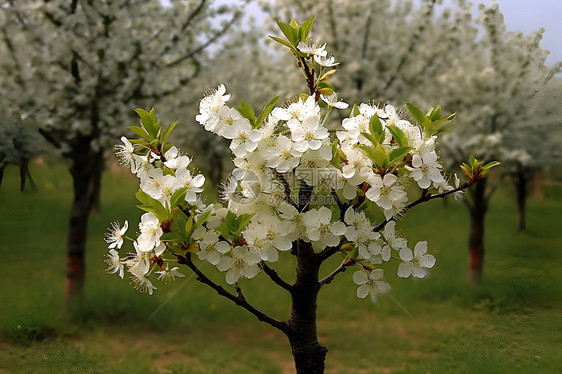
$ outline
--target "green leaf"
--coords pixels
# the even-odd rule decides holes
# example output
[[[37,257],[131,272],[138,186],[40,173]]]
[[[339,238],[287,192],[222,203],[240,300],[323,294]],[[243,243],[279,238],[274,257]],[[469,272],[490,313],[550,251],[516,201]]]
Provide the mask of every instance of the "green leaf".
[[[276,96],[267,103],[264,107],[262,111],[259,116],[255,122],[255,127],[259,127],[267,117],[271,111],[272,111],[276,104],[279,99],[280,96]]]
[[[136,134],[142,137],[142,138],[149,139],[150,137],[148,133],[147,133],[145,129],[139,126],[128,126],[128,128]]]
[[[140,108],[136,108],[135,111],[141,119],[141,123],[146,131],[150,135],[150,139],[156,139],[159,131],[160,127],[157,120],[154,108],[152,108],[150,112]]]
[[[366,138],[374,145],[379,143],[379,142],[374,136],[369,133],[363,132],[359,133]]]
[[[434,122],[438,121],[441,117],[441,107],[438,105],[437,105],[431,109],[428,114],[429,119],[433,122]]]
[[[175,122],[166,127],[162,133],[161,140],[163,143],[166,142],[166,141],[170,134],[176,126],[177,125],[177,121]]]
[[[185,230],[184,228],[187,237],[190,238],[193,231],[193,216],[190,216],[185,225]]]
[[[249,104],[242,100],[240,101],[241,105],[239,107],[235,107],[235,108],[243,117],[248,119],[253,127],[255,126],[256,120],[255,114],[253,109]]]
[[[150,201],[151,197],[143,191],[139,189],[135,194],[135,196],[142,204],[147,205],[151,205]]]
[[[180,205],[184,200],[189,187],[183,187],[174,192],[170,199],[170,209],[172,209]]]
[[[177,241],[182,242],[187,241],[188,238],[187,238],[180,233],[175,231],[170,232],[166,233],[165,233],[160,236],[160,240],[163,241]]]
[[[238,220],[237,225],[236,236],[240,235],[240,234],[246,227],[255,214],[251,214],[247,213],[239,216],[237,222]]]
[[[374,114],[369,123],[369,127],[371,134],[376,135],[378,135],[378,139],[380,139],[380,136],[383,132],[383,126],[380,120],[376,114]]]
[[[389,164],[389,157],[383,147],[378,144],[370,147],[360,144],[356,146],[366,155],[366,156],[370,158],[379,169],[386,169]]]
[[[482,169],[483,172],[486,172],[492,168],[496,166],[500,165],[500,162],[496,161],[492,161],[483,166]]]
[[[140,139],[130,139],[130,142],[134,145],[139,145],[144,146],[148,144],[149,143],[144,140]]]
[[[296,53],[297,51],[293,45],[289,42],[280,38],[273,36],[269,35],[270,38],[277,42],[290,48],[293,53]]]
[[[392,135],[394,139],[395,142],[401,147],[405,147],[409,146],[407,140],[403,131],[395,125],[389,125],[391,126],[386,126],[386,127]]]
[[[303,22],[301,26],[299,31],[300,41],[307,42],[313,24],[315,20],[315,16],[314,16]]]
[[[411,147],[400,147],[390,152],[389,157],[389,163],[391,164],[397,161],[402,161],[405,155],[407,155],[411,149]]]
[[[197,221],[194,226],[194,230],[198,228],[204,223],[205,223],[208,218],[211,214],[212,213],[211,210],[209,210],[200,215]]]
[[[294,18],[292,18],[289,24],[290,26],[296,30],[299,30],[300,28],[299,24],[297,22]]]
[[[135,194],[136,198],[144,205],[136,206],[143,210],[153,212],[157,216],[159,220],[167,220],[169,216],[168,210],[157,200],[151,197],[143,191],[140,190]]]
[[[287,38],[290,43],[295,47],[297,46],[298,42],[298,31],[288,24],[278,21],[277,22],[277,23],[283,33]]]
[[[337,139],[333,141],[331,145],[332,147],[332,163],[336,168],[341,169],[341,158],[338,147],[338,141]]]
[[[232,235],[236,233],[238,225],[237,219],[235,214],[229,210],[227,213],[225,223],[229,233]]]
[[[359,107],[354,102],[349,118],[352,118],[360,114]]]
[[[423,112],[419,108],[414,105],[410,103],[406,102],[406,106],[409,111],[419,124],[422,125],[425,121],[426,117]]]

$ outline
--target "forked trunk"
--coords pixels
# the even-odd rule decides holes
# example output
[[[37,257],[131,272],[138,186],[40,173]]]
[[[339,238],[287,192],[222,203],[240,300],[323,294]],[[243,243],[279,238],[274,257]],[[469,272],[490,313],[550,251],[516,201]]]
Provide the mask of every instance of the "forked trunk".
[[[295,364],[297,374],[311,374],[324,373],[327,349],[319,344],[317,336],[316,321],[317,296],[320,287],[318,283],[318,273],[321,262],[315,254],[310,244],[299,240],[297,247],[297,279],[292,292],[292,308],[290,320],[288,322],[289,328],[286,334],[290,343]]]
[[[470,211],[470,228],[468,242],[470,254],[469,283],[479,283],[481,279],[482,275],[484,260],[484,252],[485,217],[487,210],[487,198],[485,194],[486,186],[486,180],[482,179],[477,181],[471,191],[472,199],[472,205]]]

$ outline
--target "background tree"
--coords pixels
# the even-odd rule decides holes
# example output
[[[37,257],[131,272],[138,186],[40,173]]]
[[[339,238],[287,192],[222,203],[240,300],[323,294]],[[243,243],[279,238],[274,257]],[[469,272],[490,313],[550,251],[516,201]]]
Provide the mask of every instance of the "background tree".
[[[201,69],[199,61],[205,54],[205,50],[227,31],[240,14],[233,6],[213,7],[209,1],[172,1],[165,7],[159,0],[119,0],[102,2],[85,0],[31,1],[9,1],[1,7],[0,81],[4,91],[11,95],[2,95],[2,105],[11,113],[35,113],[41,134],[69,161],[74,193],[68,238],[67,297],[71,299],[80,293],[84,279],[84,254],[88,216],[100,185],[105,150],[123,131],[131,119],[130,108],[149,100],[153,103],[173,98],[175,105],[182,105],[181,87],[190,85]]]
[[[27,179],[31,186],[34,190],[36,187],[29,169],[29,163],[31,159],[47,151],[48,147],[45,141],[38,131],[38,127],[33,117],[14,114],[0,119],[0,187],[1,187],[4,171],[8,165],[14,165],[19,167],[20,171],[20,191],[24,191]]]
[[[497,159],[505,163],[504,172],[519,174],[522,185],[526,184],[526,176],[518,173],[534,164],[540,165],[539,148],[550,149],[553,140],[540,124],[545,117],[535,111],[535,101],[545,85],[559,69],[559,65],[550,68],[544,64],[548,52],[539,47],[544,29],[527,36],[520,32],[507,32],[503,21],[503,17],[497,5],[482,7],[479,19],[486,32],[485,37],[466,41],[466,47],[472,51],[451,60],[450,68],[438,78],[437,82],[455,82],[450,85],[438,85],[445,99],[444,109],[459,111],[459,125],[444,137],[445,157],[453,163],[467,151],[483,161]],[[484,223],[490,199],[499,184],[488,186],[481,180],[471,191],[466,202],[470,212],[469,248],[470,252],[470,280],[478,282],[482,275],[484,252]]]

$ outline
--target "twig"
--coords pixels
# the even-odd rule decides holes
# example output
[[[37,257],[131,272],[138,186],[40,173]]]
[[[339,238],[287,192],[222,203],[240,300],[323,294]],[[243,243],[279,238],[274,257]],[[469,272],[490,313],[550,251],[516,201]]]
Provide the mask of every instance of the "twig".
[[[281,278],[276,271],[271,268],[263,261],[262,260],[259,264],[260,268],[269,276],[272,281],[281,287],[290,292],[292,292],[293,288],[293,286],[288,283]]]
[[[327,247],[323,250],[317,255],[321,263],[322,262],[326,260],[334,254],[340,249],[340,245],[333,247]]]
[[[280,180],[283,185],[285,194],[285,199],[287,202],[298,210],[299,206],[295,203],[291,197],[291,189],[289,184],[284,176],[278,172],[276,170],[272,169],[273,172],[276,177]]]
[[[289,327],[286,322],[279,321],[259,310],[247,302],[247,301],[243,295],[241,290],[238,285],[235,285],[237,295],[232,294],[219,285],[215,283],[202,273],[192,261],[189,252],[186,257],[178,256],[178,263],[187,265],[197,276],[197,280],[211,287],[220,295],[229,299],[239,306],[245,309],[257,317],[257,319],[274,327],[285,333],[288,331]]]
[[[465,183],[457,188],[452,190],[436,194],[430,194],[426,193],[422,195],[419,199],[414,201],[409,204],[402,210],[402,214],[417,205],[431,200],[444,197],[454,193],[465,189],[471,186],[474,183]],[[381,230],[385,227],[387,223],[394,220],[394,217],[393,217],[384,221],[379,224],[380,225],[375,226],[374,231],[377,232]]]
[[[331,273],[327,276],[321,280],[319,282],[319,286],[323,286],[323,285],[331,283],[337,274],[344,272],[348,267],[354,265],[357,261],[353,258],[350,259],[342,262],[338,268],[337,268]]]

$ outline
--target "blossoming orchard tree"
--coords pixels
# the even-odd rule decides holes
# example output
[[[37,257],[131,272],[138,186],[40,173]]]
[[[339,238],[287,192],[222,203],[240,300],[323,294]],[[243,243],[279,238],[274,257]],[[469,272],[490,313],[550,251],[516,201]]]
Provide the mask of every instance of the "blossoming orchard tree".
[[[379,100],[390,100],[394,102],[402,102],[408,99],[433,107],[440,97],[426,88],[438,73],[447,66],[450,59],[458,55],[464,39],[471,37],[476,31],[463,26],[470,20],[470,4],[460,1],[453,6],[437,10],[439,2],[435,0],[426,0],[415,2],[404,0],[366,0],[349,2],[342,0],[332,0],[320,2],[312,0],[280,0],[272,2],[265,2],[264,9],[273,19],[283,18],[289,15],[314,13],[327,24],[326,29],[321,31],[321,37],[329,43],[337,55],[353,56],[352,61],[343,61],[335,81],[347,98],[359,101],[366,96]]]
[[[123,133],[123,125],[131,120],[128,108],[145,100],[160,101],[173,97],[180,105],[181,87],[189,84],[200,71],[199,59],[203,57],[204,50],[221,36],[238,17],[239,12],[228,6],[217,8],[204,1],[186,1],[174,0],[164,7],[159,0],[117,0],[109,1],[69,0],[40,1],[22,0],[7,0],[0,7],[0,81],[3,91],[10,95],[2,95],[0,102],[9,112],[34,113],[42,134],[69,161],[74,193],[68,239],[67,296],[79,295],[84,279],[84,255],[88,216],[100,185],[104,149]],[[210,21],[219,14],[227,19],[217,27]]]
[[[278,22],[285,38],[271,37],[292,52],[305,78],[306,92],[278,107],[276,96],[257,114],[248,104],[235,107],[226,105],[230,97],[223,84],[202,99],[196,120],[210,132],[229,140],[236,167],[222,191],[223,204],[206,204],[200,197],[205,178],[189,167],[192,159],[167,142],[174,124],[161,128],[154,111],[137,110],[141,126],[130,128],[141,137],[134,139],[123,138],[117,156],[140,179],[140,188],[136,195],[143,211],[136,238],[126,236],[128,225],[113,224],[106,237],[110,250],[107,256],[108,272],[123,277],[128,272],[136,289],[151,294],[157,289],[157,281],[166,283],[184,275],[181,264],[195,273],[199,281],[287,336],[298,373],[323,373],[327,349],[318,342],[316,326],[317,293],[336,279],[337,275],[352,267],[357,297],[374,299],[391,288],[384,280],[385,271],[396,271],[398,276],[423,278],[436,262],[425,240],[411,245],[398,229],[399,218],[416,205],[462,191],[483,178],[495,162],[484,166],[473,158],[463,166],[469,180],[462,184],[457,177],[445,174],[435,149],[438,131],[450,123],[454,115],[442,117],[440,107],[434,107],[427,113],[408,103],[408,108],[415,121],[411,122],[400,116],[394,107],[370,102],[352,106],[350,116],[342,121],[338,130],[331,132],[324,126],[330,113],[348,108],[327,81],[335,72],[338,63],[323,43],[315,43],[309,36],[314,17],[300,24]],[[292,301],[291,316],[286,320],[278,320],[252,305],[244,296],[242,279],[251,279],[263,271],[275,284],[288,292]],[[296,260],[296,283],[290,284],[279,275],[273,266],[283,256],[293,256]],[[208,262],[224,275],[228,287],[215,282],[200,269]],[[338,254],[342,257],[341,264],[321,279],[318,274],[326,260]],[[122,253],[125,240],[132,242],[133,252]]]
[[[480,21],[486,30],[486,38],[466,40],[465,49],[467,58],[460,55],[451,59],[450,69],[444,71],[436,80],[435,89],[439,88],[444,97],[444,107],[459,111],[459,125],[443,136],[443,157],[452,164],[461,159],[465,153],[473,154],[484,161],[498,159],[505,164],[504,173],[516,173],[523,166],[527,167],[538,166],[542,160],[551,157],[540,153],[556,147],[555,140],[541,124],[547,116],[536,112],[536,101],[546,84],[559,69],[560,64],[550,68],[544,64],[548,52],[539,47],[543,31],[528,35],[518,32],[506,32],[503,17],[497,5],[481,8]],[[489,201],[497,186],[486,186],[486,180],[480,180],[471,191],[466,202],[470,212],[470,231],[469,235],[470,267],[469,278],[477,283],[482,275],[484,252],[484,223]],[[520,209],[520,228],[524,225],[524,211]],[[527,182],[522,177],[522,187]],[[445,82],[456,82],[452,86]]]

